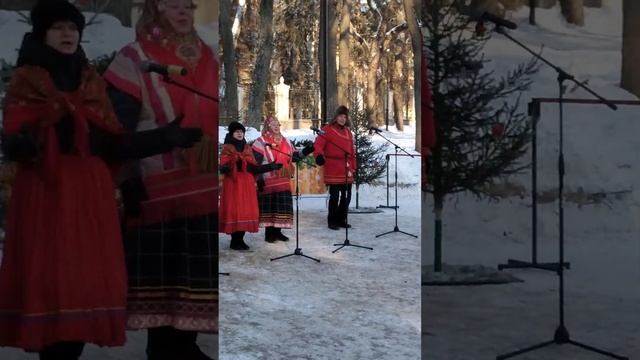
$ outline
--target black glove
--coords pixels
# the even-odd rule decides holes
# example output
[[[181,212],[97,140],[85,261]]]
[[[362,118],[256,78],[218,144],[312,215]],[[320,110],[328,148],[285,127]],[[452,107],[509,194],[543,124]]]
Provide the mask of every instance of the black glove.
[[[317,155],[315,159],[317,165],[322,166],[325,164],[325,160],[323,155]]]
[[[306,146],[302,151],[302,153],[305,157],[306,156],[311,153],[315,150],[313,145],[308,145],[310,146]]]
[[[265,166],[270,170],[268,171],[273,171],[282,169],[283,165],[279,163],[274,163],[276,162],[268,164]]]
[[[242,159],[238,159],[236,163],[236,164],[238,171],[242,171]]]
[[[19,133],[8,135],[2,134],[1,139],[2,151],[6,159],[6,160],[13,161],[27,162],[35,158],[38,152],[38,148],[32,133],[28,128],[24,127]]]
[[[262,192],[264,189],[265,183],[264,179],[260,177],[257,181],[257,188],[258,192]]]
[[[125,215],[128,218],[137,218],[142,213],[141,202],[148,199],[148,196],[143,182],[141,178],[138,177],[132,178],[125,181],[120,186]]]
[[[229,166],[225,165],[224,166],[220,166],[219,169],[220,174],[224,175],[227,174],[231,173],[231,168]]]
[[[175,120],[163,127],[163,133],[168,142],[174,147],[186,148],[190,148],[197,142],[201,139],[203,134],[201,129],[195,128],[181,128],[180,124],[184,116],[180,115],[175,118]]]

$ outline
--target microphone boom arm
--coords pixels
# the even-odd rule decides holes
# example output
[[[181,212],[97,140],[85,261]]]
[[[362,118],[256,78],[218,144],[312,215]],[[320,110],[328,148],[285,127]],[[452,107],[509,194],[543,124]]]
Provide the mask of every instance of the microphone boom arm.
[[[176,86],[196,94],[212,101],[219,103],[219,98],[202,92],[199,90],[190,87],[174,80],[170,77],[170,76],[166,75],[162,78],[164,82],[165,82]]]

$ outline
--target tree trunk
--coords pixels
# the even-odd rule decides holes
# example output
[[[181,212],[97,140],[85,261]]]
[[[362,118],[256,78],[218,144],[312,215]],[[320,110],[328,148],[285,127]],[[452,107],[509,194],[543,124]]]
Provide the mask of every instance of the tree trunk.
[[[336,15],[337,5],[337,0],[331,0],[329,5],[328,18],[330,29],[327,41],[328,50],[327,65],[327,113],[324,121],[330,121],[333,113],[338,106],[336,90],[337,88],[337,66],[336,62],[337,52],[337,40],[339,24],[339,20]]]
[[[442,272],[442,214],[444,202],[444,196],[436,193],[434,196],[434,202],[435,224],[434,231],[435,229],[434,238],[434,272]]]
[[[622,56],[621,87],[640,98],[640,73],[637,68],[640,61],[640,28],[637,23],[640,19],[640,1],[636,0],[624,0],[623,5],[623,33]]]
[[[537,0],[537,4],[536,4],[538,8],[542,8],[547,9],[553,8],[557,4],[557,0]]]
[[[413,20],[419,12],[418,13],[419,6],[416,6],[415,0],[404,0],[404,10],[407,21],[409,33],[411,37],[411,41],[413,52],[413,64],[414,82],[413,86],[414,90],[414,109],[416,128],[416,137],[415,151],[421,151],[421,116],[422,118],[421,111],[421,69],[422,37],[421,32],[416,21]]]
[[[328,69],[327,65],[328,49],[327,43],[328,35],[328,4],[329,0],[320,0],[320,11],[319,32],[318,30],[319,38],[318,45],[319,47],[318,52],[319,74],[321,105],[320,116],[323,120],[328,118],[328,106],[327,102],[328,94],[328,85],[327,81],[328,75],[327,73]]]
[[[535,9],[537,5],[537,0],[529,0],[529,9],[530,7],[529,16],[529,23],[532,25],[536,25],[535,16]]]
[[[376,126],[380,126],[384,119],[380,113],[379,107],[377,106],[378,100],[378,96],[377,85],[379,80],[378,77],[378,69],[380,64],[381,52],[380,40],[378,38],[372,43],[370,55],[371,59],[367,73],[367,86],[365,100],[365,109],[372,114],[371,120]]]
[[[273,24],[273,8],[274,0],[261,0],[260,9],[260,17],[259,48],[256,63],[252,75],[253,83],[249,97],[249,101],[247,119],[247,125],[259,129],[263,113],[262,112],[268,81],[269,83],[269,70],[274,46],[273,41],[272,22]]]
[[[131,9],[133,5],[133,0],[112,0],[103,11],[112,15],[121,21],[122,25],[126,27],[130,27],[135,24],[131,24]]]
[[[318,51],[320,67],[321,99],[322,103],[321,118],[327,123],[330,119],[337,106],[336,96],[335,91],[337,87],[336,60],[336,38],[338,26],[336,15],[336,0],[321,0],[321,14],[319,37],[319,51]]]
[[[600,8],[603,6],[603,1],[601,0],[584,0],[584,5],[585,7]]]
[[[393,95],[394,117],[395,124],[398,131],[403,131],[405,118],[404,113],[406,103],[405,92],[405,87],[407,82],[406,73],[406,66],[402,57],[403,56],[396,56],[393,70],[394,74],[392,82],[393,88]]]
[[[225,89],[224,97],[222,100],[222,106],[223,112],[230,121],[239,121],[238,100],[238,77],[235,59],[236,55],[232,31],[233,17],[231,13],[231,4],[232,0],[221,0],[219,9],[220,13],[219,28],[223,50],[224,77]]]
[[[579,26],[584,26],[584,17],[583,0],[560,0],[561,8],[562,13],[567,22]]]
[[[340,22],[339,45],[339,54],[338,91],[337,100],[340,105],[349,106],[348,94],[350,82],[350,34],[350,24],[351,0],[341,0]]]

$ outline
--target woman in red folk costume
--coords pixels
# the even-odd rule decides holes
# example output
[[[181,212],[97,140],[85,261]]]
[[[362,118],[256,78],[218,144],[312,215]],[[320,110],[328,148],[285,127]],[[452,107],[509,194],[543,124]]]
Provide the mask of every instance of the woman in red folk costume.
[[[252,145],[257,161],[262,164],[275,163],[282,164],[282,169],[277,171],[270,171],[258,176],[258,198],[260,210],[260,225],[265,227],[265,241],[272,243],[277,240],[286,241],[290,240],[281,232],[281,228],[291,228],[293,221],[293,204],[291,186],[291,179],[294,174],[294,163],[305,157],[314,150],[312,145],[298,151],[290,141],[283,136],[280,130],[280,122],[274,116],[267,116],[264,122],[261,135]]]
[[[324,180],[329,189],[328,227],[336,231],[341,227],[351,227],[346,221],[348,208],[351,197],[351,190],[356,166],[355,147],[348,117],[348,109],[344,106],[339,106],[331,122],[322,127],[323,134],[317,136],[314,147],[317,165],[324,165]]]
[[[109,92],[118,117],[127,131],[134,132],[162,127],[174,118],[181,119],[181,126],[201,129],[204,137],[191,148],[172,151],[127,164],[119,179],[126,214],[124,240],[129,282],[127,326],[131,329],[148,329],[147,359],[210,359],[196,346],[198,332],[218,333],[218,279],[217,275],[218,247],[217,221],[218,189],[217,161],[218,103],[165,81],[161,75],[140,71],[143,61],[182,66],[189,72],[175,81],[217,98],[219,66],[212,49],[201,40],[194,28],[194,5],[191,0],[147,0],[136,28],[136,41],[122,48],[108,68],[104,78],[111,84]]]
[[[79,43],[85,23],[83,15],[66,0],[41,0],[31,11],[32,32],[25,35],[19,54],[17,65],[6,94],[2,135],[2,150],[6,159],[15,163],[18,170],[13,183],[6,228],[6,241],[0,272],[0,346],[20,347],[28,351],[40,353],[40,359],[78,359],[86,342],[104,346],[119,346],[125,343],[126,271],[112,172],[123,159],[146,157],[158,149],[141,145],[163,141],[167,128],[133,135],[124,133],[115,115],[106,92],[106,84],[90,66]]]
[[[258,218],[259,211],[256,190],[256,180],[254,175],[262,172],[276,170],[282,168],[281,164],[272,163],[259,166],[250,147],[244,138],[246,128],[238,122],[232,122],[229,126],[229,133],[226,135],[220,161],[220,172],[225,175],[223,183],[220,207],[220,232],[228,234],[232,237],[230,247],[235,250],[248,250],[249,246],[245,243],[243,239],[246,232],[257,232],[259,223]]]

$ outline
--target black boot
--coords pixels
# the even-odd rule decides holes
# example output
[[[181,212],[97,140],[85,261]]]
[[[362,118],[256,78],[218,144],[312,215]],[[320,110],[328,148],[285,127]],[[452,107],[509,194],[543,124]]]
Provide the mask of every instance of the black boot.
[[[328,205],[328,225],[329,229],[336,230],[340,229],[339,223],[340,225],[339,209],[340,185],[330,185],[329,190],[329,196],[330,194]]]
[[[231,234],[232,237],[230,245],[230,248],[234,250],[248,250],[251,248],[243,241],[243,237],[245,233],[246,232],[236,232]]]
[[[212,358],[207,356],[199,347],[196,342],[198,333],[196,331],[192,331],[176,330],[177,334],[177,344],[181,349],[181,353],[184,355],[179,359],[190,360],[213,360]]]
[[[337,223],[339,227],[346,228],[351,228],[351,225],[347,223],[347,217],[351,194],[351,186],[346,184],[342,190],[341,188],[340,195],[340,199],[337,212]]]
[[[276,239],[284,242],[289,241],[289,238],[283,234],[281,229],[279,228],[274,228],[275,237]]]
[[[197,332],[191,331],[180,330],[173,327],[161,327],[157,328],[152,328],[148,330],[148,341],[147,350],[148,360],[213,360],[202,352],[197,345],[196,341],[197,337]]]
[[[177,329],[167,326],[162,327],[149,328],[147,332],[147,349],[146,347],[147,360],[172,360],[182,358],[179,349],[175,345]]]
[[[44,348],[39,354],[40,360],[78,360],[83,350],[85,344],[81,342],[58,342]]]
[[[328,210],[329,210],[327,219],[328,223],[328,228],[334,230],[339,230],[340,228],[339,221],[337,221],[338,218],[337,213],[337,209],[332,209],[331,205]]]
[[[276,235],[275,228],[270,226],[266,226],[268,227],[265,227],[265,241],[269,243],[274,243],[277,239],[276,240]]]

